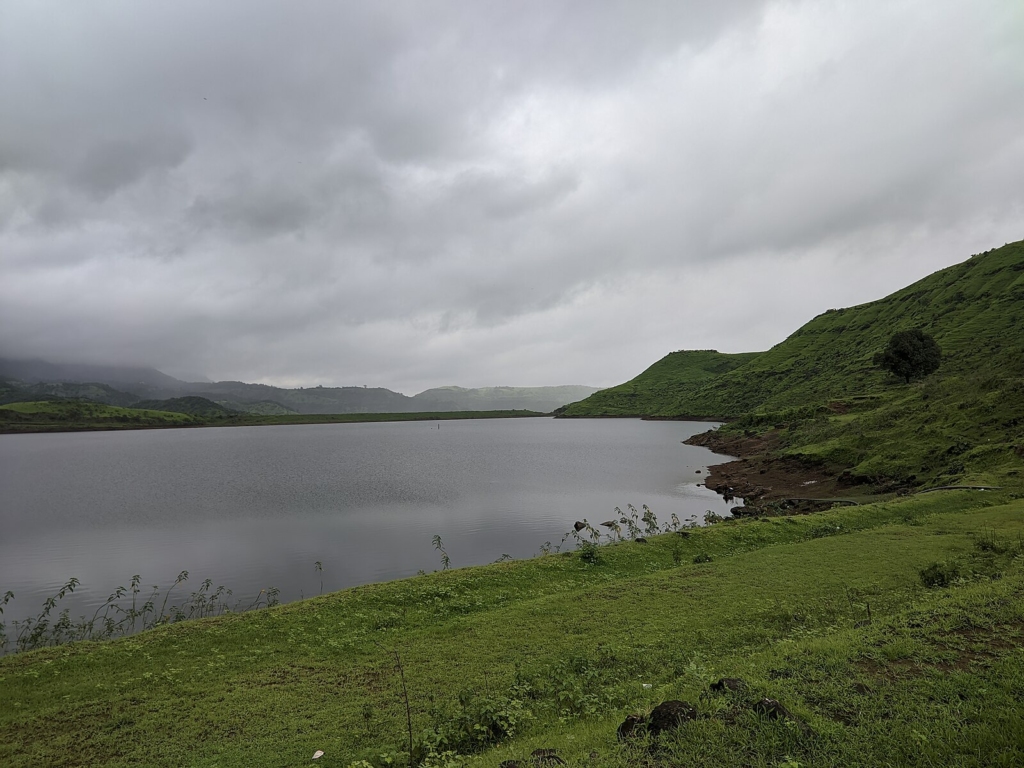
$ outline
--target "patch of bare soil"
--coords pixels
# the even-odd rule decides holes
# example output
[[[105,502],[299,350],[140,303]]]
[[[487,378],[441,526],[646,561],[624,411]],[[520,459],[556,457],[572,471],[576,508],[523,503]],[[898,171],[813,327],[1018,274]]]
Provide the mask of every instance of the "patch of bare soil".
[[[752,436],[711,431],[690,437],[687,444],[704,446],[718,453],[737,456],[736,460],[710,467],[704,486],[719,493],[727,500],[742,498],[745,506],[733,509],[734,516],[808,513],[830,508],[835,502],[855,491],[858,496],[872,489],[852,485],[849,479],[822,466],[778,455],[780,441],[776,431]]]

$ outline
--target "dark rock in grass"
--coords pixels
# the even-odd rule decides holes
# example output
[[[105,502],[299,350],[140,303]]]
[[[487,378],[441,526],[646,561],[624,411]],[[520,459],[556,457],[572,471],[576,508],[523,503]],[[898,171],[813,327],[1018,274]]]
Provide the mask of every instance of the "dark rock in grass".
[[[722,678],[710,686],[711,690],[717,692],[731,692],[738,693],[747,690],[747,684],[742,679],[736,678]]]
[[[791,712],[783,705],[778,700],[770,698],[764,698],[754,704],[753,708],[756,713],[762,716],[772,720],[784,719],[795,720]]]
[[[648,542],[646,538],[640,537],[636,537],[638,538],[634,539],[635,543],[642,544],[647,544]]]
[[[660,703],[650,714],[647,725],[650,735],[657,736],[664,732],[677,728],[685,722],[696,719],[697,715],[695,708],[686,702],[675,700],[670,700]]]
[[[586,528],[586,524],[580,521],[576,521],[573,526],[575,531],[578,532]]]
[[[555,749],[546,749],[542,748],[534,750],[531,754],[531,758],[535,766],[566,765],[565,761],[557,755]]]
[[[770,698],[764,698],[753,705],[753,709],[757,714],[770,720],[780,720],[789,721],[793,723],[802,731],[806,733],[810,731],[808,726],[777,700]]]
[[[617,736],[619,741],[625,741],[643,732],[646,723],[646,719],[643,715],[633,714],[626,717],[622,724],[617,728]]]

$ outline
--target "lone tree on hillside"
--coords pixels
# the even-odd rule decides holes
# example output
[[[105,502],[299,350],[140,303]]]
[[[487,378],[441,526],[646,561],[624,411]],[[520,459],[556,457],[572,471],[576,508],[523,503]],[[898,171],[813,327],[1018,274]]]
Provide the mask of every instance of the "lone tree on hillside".
[[[875,364],[903,379],[909,384],[912,378],[919,378],[929,375],[938,369],[941,359],[941,350],[934,338],[918,329],[895,332],[884,350],[876,354],[874,360]]]

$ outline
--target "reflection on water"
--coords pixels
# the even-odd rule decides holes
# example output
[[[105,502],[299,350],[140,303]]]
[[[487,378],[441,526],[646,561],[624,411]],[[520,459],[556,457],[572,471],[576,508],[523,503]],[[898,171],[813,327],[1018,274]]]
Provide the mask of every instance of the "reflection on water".
[[[507,554],[517,558],[532,556],[546,540],[557,544],[576,519],[605,520],[616,506],[648,504],[663,522],[672,515],[700,520],[707,509],[726,514],[729,506],[702,486],[697,470],[722,460],[704,448],[682,445],[682,440],[709,427],[704,423],[615,420],[497,420],[350,424],[0,436],[0,591],[15,591],[18,617],[38,607],[44,597],[73,575],[83,582],[71,605],[76,612],[98,602],[138,573],[144,585],[169,585],[180,570],[190,570],[192,589],[205,577],[232,588],[237,598],[249,599],[265,586],[279,587],[284,601],[320,591],[313,562],[322,561],[325,590],[406,576],[441,567],[430,538],[441,535],[454,566],[487,563]]]

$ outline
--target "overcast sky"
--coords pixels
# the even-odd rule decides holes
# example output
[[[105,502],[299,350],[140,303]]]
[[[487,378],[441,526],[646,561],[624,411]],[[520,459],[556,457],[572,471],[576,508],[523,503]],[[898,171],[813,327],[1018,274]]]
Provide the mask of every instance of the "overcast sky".
[[[1024,237],[1024,6],[1017,0],[864,0],[833,2],[519,0],[444,2],[53,2],[2,0],[0,15],[0,356],[149,365],[176,375],[257,381],[287,386],[368,384],[413,393],[434,385],[615,385],[676,348],[712,348],[732,352],[766,349],[823,310],[872,300],[974,253]]]

